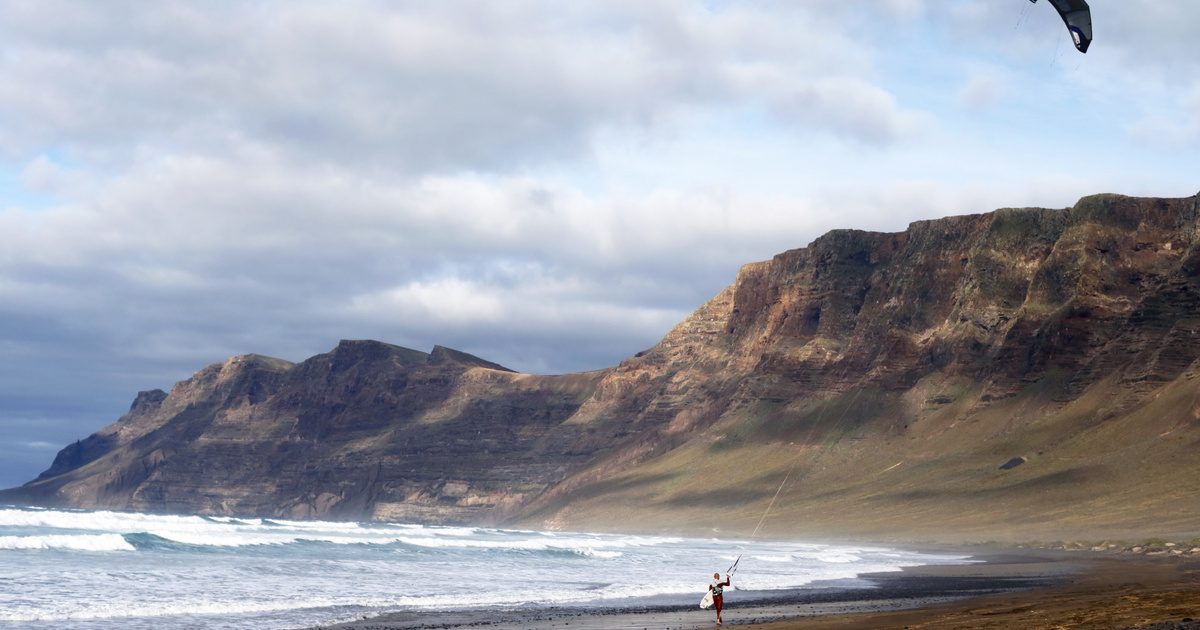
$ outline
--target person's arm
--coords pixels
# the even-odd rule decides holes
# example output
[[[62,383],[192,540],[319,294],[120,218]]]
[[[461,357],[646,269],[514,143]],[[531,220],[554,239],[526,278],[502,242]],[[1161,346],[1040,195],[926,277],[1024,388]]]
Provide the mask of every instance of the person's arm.
[[[730,581],[730,577],[728,574],[724,582],[719,584],[721,586],[730,586],[731,582]]]

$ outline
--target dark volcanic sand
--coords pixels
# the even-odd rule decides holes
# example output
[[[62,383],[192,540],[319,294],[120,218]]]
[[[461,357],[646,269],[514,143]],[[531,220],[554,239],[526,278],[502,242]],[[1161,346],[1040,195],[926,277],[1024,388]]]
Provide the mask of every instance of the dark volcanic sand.
[[[806,617],[886,612],[930,606],[993,594],[1040,589],[1067,582],[1085,566],[1062,554],[1039,553],[977,555],[978,564],[921,566],[892,573],[862,575],[874,588],[823,588],[768,592],[733,591],[726,596],[725,626],[756,624]],[[650,602],[631,601],[606,607],[591,606],[443,611],[410,611],[391,613],[363,620],[322,627],[342,630],[385,630],[447,628],[531,629],[568,628],[575,630],[632,629],[685,629],[714,627],[715,617],[713,610],[701,610],[694,604],[658,598]]]
[[[787,620],[762,626],[756,630],[860,630],[884,628],[907,628],[927,630],[967,629],[1029,629],[1052,628],[1089,629],[1200,630],[1200,562],[1186,558],[1149,558],[1080,553],[1071,555],[1083,570],[1048,588],[1004,593],[908,610]]]

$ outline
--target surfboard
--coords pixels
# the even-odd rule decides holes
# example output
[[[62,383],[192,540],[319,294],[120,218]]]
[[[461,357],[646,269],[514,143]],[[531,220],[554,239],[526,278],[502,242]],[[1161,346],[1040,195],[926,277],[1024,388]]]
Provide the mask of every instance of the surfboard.
[[[711,589],[706,592],[706,593],[700,602],[699,607],[703,609],[709,609],[713,604],[713,593]]]

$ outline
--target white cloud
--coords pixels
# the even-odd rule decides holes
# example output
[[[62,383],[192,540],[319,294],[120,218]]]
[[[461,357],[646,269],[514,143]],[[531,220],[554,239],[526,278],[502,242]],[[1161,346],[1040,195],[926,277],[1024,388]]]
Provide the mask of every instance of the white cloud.
[[[1012,97],[1011,79],[1002,72],[992,69],[981,69],[973,72],[958,92],[958,99],[965,106],[974,110],[982,110],[997,106]]]
[[[926,11],[926,0],[884,0],[883,4],[891,13],[901,18],[912,19],[921,15]]]
[[[1125,2],[1113,2],[1093,7],[1093,12],[1097,41],[1103,43],[1102,51],[1123,71],[1144,80],[1153,80],[1175,86],[1193,85],[1200,77],[1200,60],[1195,53],[1194,41],[1196,24],[1200,23],[1200,4],[1192,2],[1167,2],[1155,0],[1132,0]]]
[[[496,291],[483,285],[460,278],[453,277],[429,281],[414,281],[403,286],[351,297],[350,309],[357,314],[362,314],[386,321],[434,321],[455,326],[469,325],[493,325],[505,315],[502,301]]]
[[[439,329],[478,330],[500,331],[504,334],[532,338],[541,335],[576,335],[580,329],[600,330],[608,334],[623,328],[649,339],[663,332],[686,315],[689,309],[648,307],[637,303],[614,303],[606,296],[600,279],[576,276],[556,277],[549,271],[535,267],[523,269],[517,276],[489,281],[453,276],[426,281],[413,281],[404,285],[351,297],[346,315],[380,323],[409,322],[409,326],[424,333],[432,333]]]
[[[691,2],[638,2],[623,3],[512,2],[502,6],[476,2],[385,4],[358,2],[331,5],[309,2],[198,6],[175,3],[105,7],[60,3],[36,11],[23,3],[0,8],[0,33],[8,41],[0,70],[0,116],[24,122],[0,148],[15,155],[47,142],[60,143],[92,159],[121,159],[146,146],[205,153],[222,151],[242,137],[275,147],[295,159],[410,171],[474,169],[501,170],[586,154],[593,133],[607,125],[653,125],[670,118],[677,109],[755,97],[741,79],[749,67],[788,77],[788,84],[803,85],[864,63],[857,46],[822,25],[814,12],[794,10],[777,13],[746,5],[713,12]]]
[[[823,121],[825,129],[832,130],[859,141],[871,144],[890,144],[918,132],[929,121],[919,113],[905,110],[899,107],[891,93],[859,78],[851,77],[829,77],[799,88],[779,98],[778,108],[786,116],[808,121],[812,120]]]

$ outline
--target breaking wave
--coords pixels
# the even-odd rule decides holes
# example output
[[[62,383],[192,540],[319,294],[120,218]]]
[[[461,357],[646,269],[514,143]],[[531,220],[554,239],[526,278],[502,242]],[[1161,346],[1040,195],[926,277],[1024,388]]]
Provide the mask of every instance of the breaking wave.
[[[86,534],[82,535],[39,535],[17,536],[0,536],[0,550],[66,550],[89,551],[134,551],[135,547],[119,534]]]
[[[676,540],[631,536],[627,537],[587,538],[546,536],[539,532],[381,523],[366,524],[324,521],[290,521],[275,519],[242,519],[230,517],[156,515],[102,511],[33,510],[10,508],[0,510],[0,535],[15,530],[58,530],[64,534],[28,536],[0,536],[0,549],[71,549],[97,551],[125,551],[182,548],[225,548],[296,545],[352,545],[389,546],[397,549],[536,553],[540,552],[606,559],[621,557],[627,548],[653,545]]]

